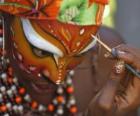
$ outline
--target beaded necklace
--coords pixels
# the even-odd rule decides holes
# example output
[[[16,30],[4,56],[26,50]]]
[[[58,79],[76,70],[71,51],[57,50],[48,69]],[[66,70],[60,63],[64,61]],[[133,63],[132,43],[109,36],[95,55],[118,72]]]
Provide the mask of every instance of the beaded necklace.
[[[4,21],[1,17],[0,22],[0,115],[5,116],[9,116],[22,115],[27,111],[39,112],[41,114],[49,114],[52,116],[64,116],[67,112],[67,114],[71,114],[73,115],[77,112],[76,101],[73,95],[74,90],[72,82],[72,76],[74,75],[74,71],[70,71],[68,74],[66,79],[63,84],[57,86],[56,95],[53,99],[51,103],[46,106],[38,103],[30,97],[23,85],[20,83],[19,83],[18,79],[14,73],[13,69],[10,64],[10,60],[6,57],[6,52],[4,48]]]

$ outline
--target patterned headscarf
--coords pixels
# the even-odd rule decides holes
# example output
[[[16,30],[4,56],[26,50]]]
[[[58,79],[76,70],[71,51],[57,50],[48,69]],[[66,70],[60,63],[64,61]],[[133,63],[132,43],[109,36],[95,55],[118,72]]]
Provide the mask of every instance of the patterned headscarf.
[[[79,20],[79,17],[81,18],[81,14],[82,16],[82,20],[87,20],[86,18],[88,16],[88,15],[92,17],[90,14],[91,11],[92,12],[98,8],[92,3],[107,4],[108,2],[108,0],[0,0],[0,10],[4,11],[17,16],[29,18],[27,19],[57,19],[63,22],[66,22],[72,19],[76,20],[75,21]],[[86,17],[85,17],[84,12],[86,15]],[[77,22],[79,23],[81,21]],[[68,13],[71,12],[73,13]],[[71,16],[68,15],[70,14]],[[87,14],[88,12],[89,14]],[[82,22],[81,23],[82,25]]]

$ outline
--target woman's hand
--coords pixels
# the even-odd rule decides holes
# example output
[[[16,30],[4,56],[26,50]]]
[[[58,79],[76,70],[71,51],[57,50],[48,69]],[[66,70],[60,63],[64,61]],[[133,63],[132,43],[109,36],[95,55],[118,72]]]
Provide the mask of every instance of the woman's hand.
[[[140,105],[140,78],[139,78],[134,75],[129,75],[128,71],[126,70],[124,65],[123,62],[118,61],[116,64],[113,68],[109,78],[106,83],[102,88],[95,98],[93,100],[89,107],[89,109],[88,116],[123,116],[139,107]],[[118,52],[118,58],[121,60],[125,61],[125,63],[129,64],[135,68],[135,69],[140,70],[140,49],[135,48],[128,45],[126,45],[122,44],[117,47],[116,48]]]

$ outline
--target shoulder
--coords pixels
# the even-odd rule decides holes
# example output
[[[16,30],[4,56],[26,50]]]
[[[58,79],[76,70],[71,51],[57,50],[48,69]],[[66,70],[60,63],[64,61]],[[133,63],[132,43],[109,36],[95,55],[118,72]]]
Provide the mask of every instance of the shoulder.
[[[118,32],[113,29],[108,27],[103,26],[99,29],[98,33],[100,37],[101,40],[105,43],[112,48],[113,47],[115,47],[120,44],[125,43],[122,37],[120,37],[122,36],[118,34],[120,33],[116,33]]]

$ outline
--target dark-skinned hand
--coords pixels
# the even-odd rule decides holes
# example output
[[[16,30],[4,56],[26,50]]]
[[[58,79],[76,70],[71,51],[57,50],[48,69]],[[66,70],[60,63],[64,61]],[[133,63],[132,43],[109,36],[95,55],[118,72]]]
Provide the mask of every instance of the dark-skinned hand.
[[[120,59],[115,65],[113,68],[109,78],[106,83],[95,97],[90,104],[86,115],[89,116],[128,116],[129,112],[130,112],[136,109],[140,106],[140,78],[139,78],[134,75],[130,74],[130,72],[126,70],[124,66],[124,62],[134,67],[135,69],[140,71],[140,49],[132,47],[133,46],[123,44],[116,47],[118,55],[118,59]]]

